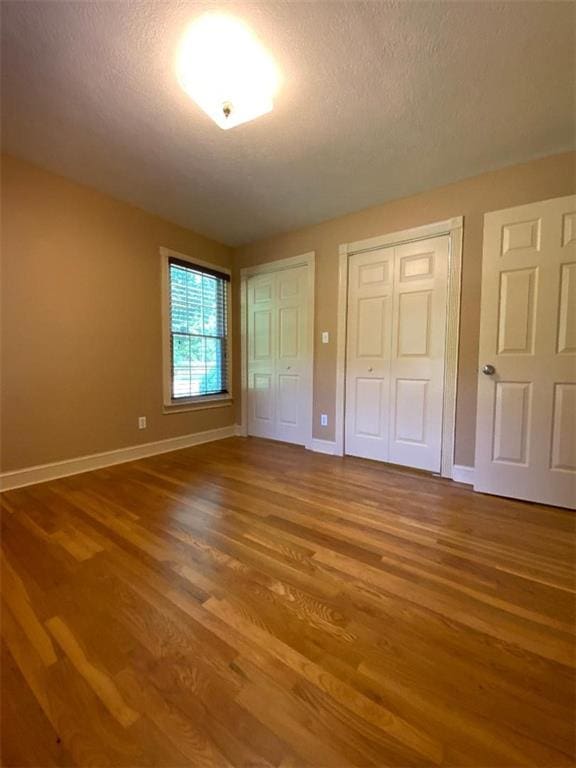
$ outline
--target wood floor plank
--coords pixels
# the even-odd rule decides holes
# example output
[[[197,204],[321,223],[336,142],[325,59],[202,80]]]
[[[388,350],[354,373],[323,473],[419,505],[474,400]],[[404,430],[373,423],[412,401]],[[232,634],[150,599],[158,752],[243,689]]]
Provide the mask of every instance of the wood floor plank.
[[[47,622],[48,628],[79,674],[83,677],[110,712],[123,727],[129,727],[140,717],[139,713],[130,708],[124,701],[113,681],[106,673],[94,666],[86,656],[83,649],[70,629],[60,617],[54,617]]]
[[[255,439],[234,438],[4,493],[0,504],[2,531],[2,764],[6,766],[144,766],[216,768],[344,768],[348,766],[568,767],[576,761],[575,581],[576,516],[567,511],[472,493],[468,488],[420,473],[356,459],[321,456],[293,446]]]
[[[1,592],[6,603],[28,637],[31,643],[46,666],[55,663],[57,659],[52,641],[39,620],[30,601],[29,596],[21,580],[3,555],[1,561]]]
[[[436,764],[441,764],[441,745],[391,712],[374,705],[371,700],[325,671],[318,665],[297,652],[289,645],[272,636],[266,631],[244,617],[226,601],[218,601],[212,598],[205,604],[206,609],[214,613],[247,637],[253,637],[256,642],[265,647],[277,658],[313,684],[328,692],[332,699],[394,738]]]
[[[31,765],[48,767],[53,766],[73,766],[74,762],[70,754],[63,746],[60,738],[28,686],[6,645],[2,642],[0,665],[2,672],[2,683],[0,699],[0,747],[4,765],[21,766]],[[31,732],[36,737],[30,738]]]

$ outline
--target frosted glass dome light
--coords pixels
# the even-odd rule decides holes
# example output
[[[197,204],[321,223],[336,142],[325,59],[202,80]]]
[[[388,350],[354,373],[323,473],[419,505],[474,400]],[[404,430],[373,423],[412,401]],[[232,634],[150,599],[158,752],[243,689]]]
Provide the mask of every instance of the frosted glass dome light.
[[[196,103],[204,111],[223,129],[229,129],[272,111],[279,82],[278,70],[272,57],[243,22],[231,16],[219,13],[206,13],[192,22],[183,35],[177,55],[177,74],[180,85]]]

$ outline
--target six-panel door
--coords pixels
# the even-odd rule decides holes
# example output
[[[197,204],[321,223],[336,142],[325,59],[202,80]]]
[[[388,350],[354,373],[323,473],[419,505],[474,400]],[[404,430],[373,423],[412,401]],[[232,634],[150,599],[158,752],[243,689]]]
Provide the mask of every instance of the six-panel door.
[[[449,239],[443,236],[354,255],[349,260],[345,442],[345,453],[440,472],[441,453],[447,270]]]
[[[347,357],[345,428],[345,452],[349,454],[384,461],[388,461],[391,344],[393,283],[394,279],[394,248],[386,248],[352,257],[349,262],[348,286]]]
[[[311,382],[311,352],[308,348],[308,267],[296,267],[251,277],[248,281],[248,305],[247,309],[248,339],[248,434],[265,437],[305,445],[309,428],[307,403]]]
[[[570,196],[491,213],[485,215],[475,477],[475,490],[576,508],[576,197]]]

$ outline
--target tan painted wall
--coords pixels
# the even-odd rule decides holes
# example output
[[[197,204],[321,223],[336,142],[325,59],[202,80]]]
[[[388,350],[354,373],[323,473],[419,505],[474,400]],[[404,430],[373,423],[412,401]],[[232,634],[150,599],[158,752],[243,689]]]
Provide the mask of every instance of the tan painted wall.
[[[2,274],[1,439],[2,469],[6,471],[225,426],[234,423],[233,407],[166,415],[162,414],[160,263],[158,248],[162,245],[224,266],[231,266],[231,249],[135,208],[13,158],[2,157]],[[147,415],[148,429],[137,430],[137,416]]]
[[[314,435],[320,439],[334,440],[338,247],[342,243],[376,236],[458,216],[464,216],[464,240],[456,436],[456,463],[466,465],[474,464],[477,371],[480,312],[481,264],[483,216],[485,212],[569,194],[576,192],[576,153],[565,153],[524,164],[509,167],[411,197],[398,200],[249,245],[234,251],[236,273],[242,267],[288,257],[314,250],[317,258],[314,383]],[[322,330],[330,331],[330,345],[323,345],[318,341]],[[235,344],[235,365],[237,376],[240,370],[239,344]],[[320,427],[320,413],[328,413],[329,427]],[[237,300],[235,328],[240,327]]]
[[[576,153],[569,153],[507,168],[233,250],[147,213],[11,157],[2,157],[2,343],[0,363],[1,385],[1,469],[7,471],[233,424],[233,408],[163,415],[162,400],[159,245],[163,245],[209,261],[238,268],[315,250],[317,255],[314,435],[329,440],[334,438],[337,273],[339,244],[462,215],[465,221],[461,332],[457,414],[456,462],[472,465],[474,456],[475,419],[483,212],[576,192]],[[236,280],[234,312],[235,381],[239,380],[239,304]],[[148,430],[137,430],[137,416],[148,416]],[[320,331],[330,331],[331,344],[319,344]],[[329,414],[329,427],[319,427],[320,412]]]

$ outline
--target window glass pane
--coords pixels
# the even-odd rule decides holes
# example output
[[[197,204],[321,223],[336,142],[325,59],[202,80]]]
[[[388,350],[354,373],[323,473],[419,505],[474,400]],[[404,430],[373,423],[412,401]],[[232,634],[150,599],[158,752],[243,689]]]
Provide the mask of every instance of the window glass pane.
[[[172,358],[173,380],[173,397],[179,397],[187,396],[190,386],[190,341],[188,335],[180,335],[174,334],[172,338]]]
[[[188,332],[192,334],[202,334],[202,275],[190,270],[188,271],[187,292],[187,306]]]
[[[217,280],[209,276],[203,276],[203,333],[210,336],[215,336],[219,333],[218,313],[217,290]]]
[[[190,396],[206,394],[207,390],[205,384],[205,341],[203,337],[197,336],[191,337],[191,347],[192,351],[191,360],[191,387]]]
[[[219,339],[215,338],[205,338],[206,348],[206,367],[205,371],[206,381],[206,385],[209,391],[222,391],[222,368],[221,343]]]
[[[226,335],[227,331],[227,287],[224,279],[176,264],[170,264],[169,270],[170,282],[170,301],[172,349],[172,397],[176,399],[223,392],[227,391]]]
[[[171,314],[171,330],[175,333],[188,331],[187,305],[187,276],[186,271],[175,266],[171,266],[170,271],[170,278],[171,290],[170,294]]]
[[[175,367],[189,366],[190,358],[190,340],[187,335],[173,334],[173,363]]]

